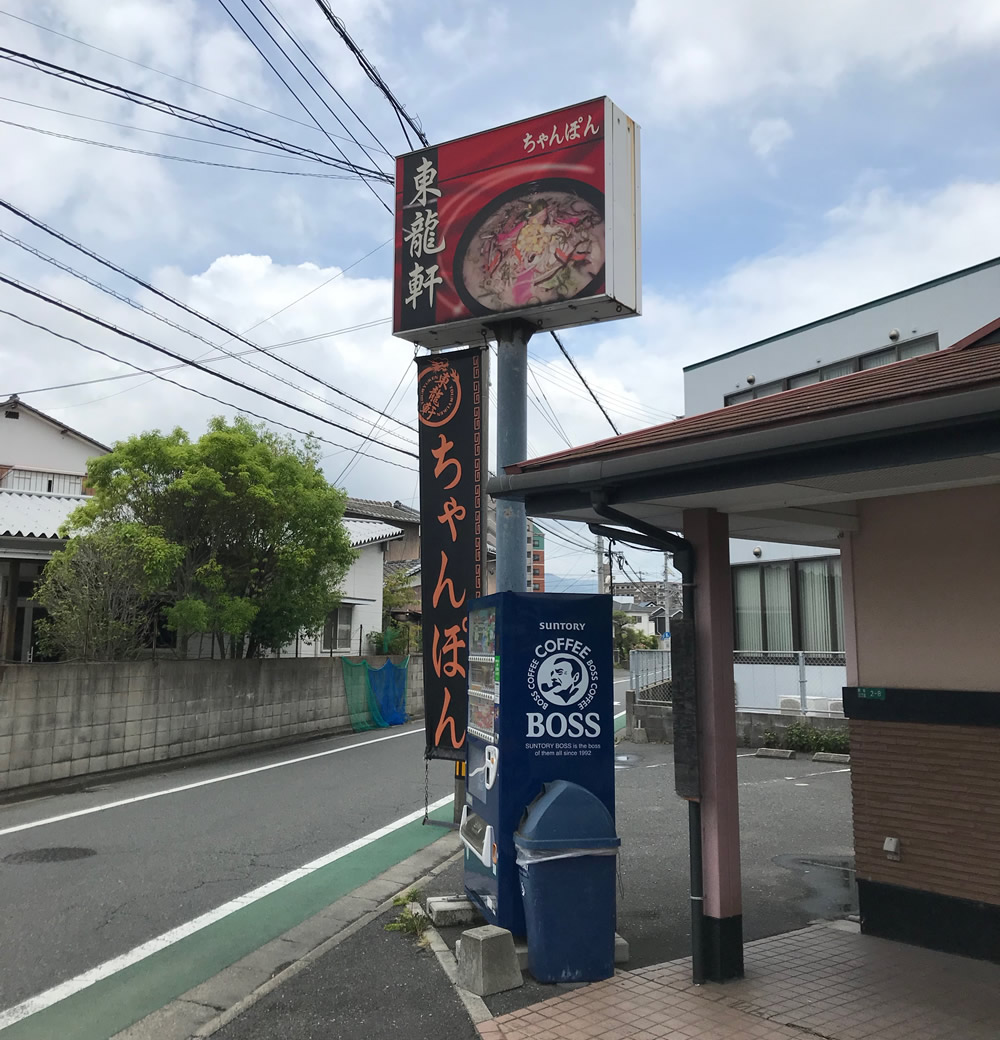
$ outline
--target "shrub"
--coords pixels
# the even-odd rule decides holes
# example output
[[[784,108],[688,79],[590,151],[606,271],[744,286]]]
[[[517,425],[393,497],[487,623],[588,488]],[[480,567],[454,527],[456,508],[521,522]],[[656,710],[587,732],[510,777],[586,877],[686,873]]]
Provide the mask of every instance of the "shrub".
[[[779,738],[775,731],[768,729],[762,733],[760,746],[767,748],[777,748],[779,745]]]

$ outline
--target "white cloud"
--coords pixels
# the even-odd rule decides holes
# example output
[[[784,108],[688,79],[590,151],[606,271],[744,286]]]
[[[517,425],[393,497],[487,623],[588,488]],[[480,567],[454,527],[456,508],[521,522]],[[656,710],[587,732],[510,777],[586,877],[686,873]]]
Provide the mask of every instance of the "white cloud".
[[[793,131],[789,123],[784,118],[770,118],[758,121],[751,130],[749,137],[749,142],[753,150],[760,159],[767,159],[793,136]]]
[[[644,405],[676,413],[683,412],[683,366],[992,258],[1000,252],[994,231],[1000,224],[1000,183],[957,183],[933,193],[911,198],[879,188],[850,199],[829,212],[821,235],[813,244],[785,249],[744,262],[692,292],[671,295],[654,289],[645,293],[643,317],[609,324],[591,333],[599,339],[584,369],[613,386],[629,383]],[[606,427],[594,407],[577,406],[589,426],[581,441],[605,436]],[[612,415],[630,430],[645,425],[612,410]],[[551,435],[540,431],[544,451],[559,448]],[[573,333],[566,333],[566,342],[573,351]]]
[[[665,3],[661,0],[635,0],[626,30],[630,48],[645,60],[656,79],[663,114],[691,113],[750,100],[772,93],[794,96],[803,90],[831,91],[865,65],[890,78],[911,76],[923,69],[967,53],[988,53],[1000,39],[1000,6],[992,0],[954,0],[946,6],[934,0],[838,0],[834,4],[802,3],[797,0],[717,0],[710,4]]]

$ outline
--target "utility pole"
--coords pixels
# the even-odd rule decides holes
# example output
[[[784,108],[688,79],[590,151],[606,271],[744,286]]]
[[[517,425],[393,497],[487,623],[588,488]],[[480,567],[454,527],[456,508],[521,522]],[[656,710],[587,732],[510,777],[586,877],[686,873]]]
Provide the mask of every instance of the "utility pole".
[[[597,577],[598,593],[602,594],[610,591],[607,580],[604,557],[604,540],[603,536],[597,536],[596,548],[597,558]]]
[[[523,461],[527,456],[527,345],[535,327],[522,319],[497,323],[491,330],[497,337],[497,469],[500,474],[506,465]],[[497,506],[497,591],[526,591],[525,560],[527,529],[524,503],[505,499]]]

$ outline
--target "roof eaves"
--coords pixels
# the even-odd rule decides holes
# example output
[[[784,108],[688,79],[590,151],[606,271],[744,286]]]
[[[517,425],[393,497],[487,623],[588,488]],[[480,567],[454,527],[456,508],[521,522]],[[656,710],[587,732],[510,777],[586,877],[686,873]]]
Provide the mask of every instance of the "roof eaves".
[[[978,351],[964,352],[957,358],[952,350],[944,350],[873,369],[852,373],[831,380],[704,413],[507,466],[504,472],[511,474],[540,471],[586,461],[638,455],[666,447],[789,426],[817,416],[829,417],[974,389],[1000,381],[1000,344],[981,345]],[[959,367],[966,370],[964,378],[943,379],[940,370]]]

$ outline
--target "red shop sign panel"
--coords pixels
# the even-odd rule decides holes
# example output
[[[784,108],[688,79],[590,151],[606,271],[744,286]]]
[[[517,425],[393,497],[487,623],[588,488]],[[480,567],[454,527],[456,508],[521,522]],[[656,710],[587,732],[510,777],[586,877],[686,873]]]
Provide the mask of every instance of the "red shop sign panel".
[[[431,348],[482,342],[486,330],[498,321],[520,317],[548,330],[638,314],[641,308],[639,277],[638,127],[607,98],[600,98],[398,157],[396,170],[394,334]]]
[[[464,760],[468,699],[468,613],[470,601],[483,594],[486,557],[486,532],[482,498],[486,413],[483,393],[487,385],[484,350],[478,347],[417,358],[420,480],[422,608],[426,745],[426,757]]]

